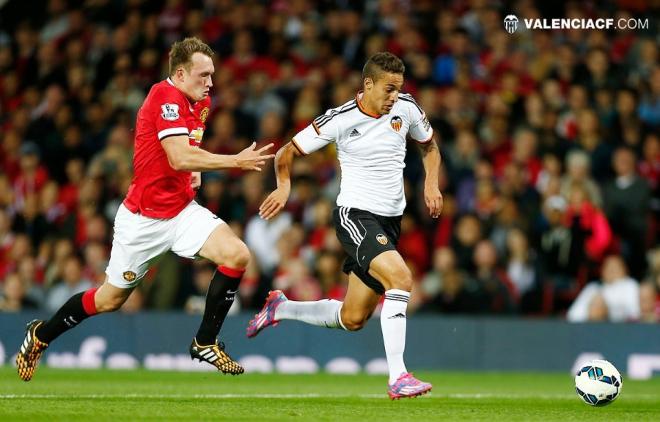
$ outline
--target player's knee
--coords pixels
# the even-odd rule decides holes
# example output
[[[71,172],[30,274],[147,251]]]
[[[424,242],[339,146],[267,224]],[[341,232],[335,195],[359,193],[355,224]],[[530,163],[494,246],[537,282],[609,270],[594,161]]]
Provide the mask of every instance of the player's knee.
[[[237,242],[237,243],[229,257],[229,262],[226,264],[233,268],[237,268],[241,269],[247,267],[250,259],[250,252],[247,246],[241,241]]]
[[[348,315],[346,316],[342,315],[342,323],[345,328],[349,331],[358,331],[362,329],[366,324],[367,318],[360,316],[354,316]]]
[[[385,286],[391,289],[396,289],[403,290],[408,292],[412,290],[413,282],[412,274],[410,270],[407,266],[403,265],[393,270],[389,275],[389,286]]]

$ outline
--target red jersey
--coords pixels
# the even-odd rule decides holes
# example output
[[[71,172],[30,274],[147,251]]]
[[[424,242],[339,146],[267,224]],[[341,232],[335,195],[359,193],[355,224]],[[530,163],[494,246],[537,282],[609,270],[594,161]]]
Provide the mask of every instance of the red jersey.
[[[137,115],[135,135],[134,166],[134,176],[123,204],[133,213],[138,213],[151,218],[171,218],[175,216],[193,200],[195,194],[191,186],[191,171],[177,171],[170,166],[166,153],[160,142],[170,136],[185,135],[189,137],[190,145],[200,146],[210,105],[210,96],[192,105],[185,95],[174,86],[170,78],[153,85]]]

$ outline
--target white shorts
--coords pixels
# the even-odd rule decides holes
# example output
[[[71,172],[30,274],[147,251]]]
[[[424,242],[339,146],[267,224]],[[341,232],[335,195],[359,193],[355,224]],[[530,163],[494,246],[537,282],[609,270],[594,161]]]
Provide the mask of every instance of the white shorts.
[[[162,254],[170,250],[180,256],[187,258],[194,258],[213,231],[224,221],[193,200],[176,216],[170,219],[155,219],[132,213],[122,204],[119,208],[114,223],[114,234],[110,259],[106,272],[110,284],[120,288],[131,288],[136,286],[148,270],[150,261]]]

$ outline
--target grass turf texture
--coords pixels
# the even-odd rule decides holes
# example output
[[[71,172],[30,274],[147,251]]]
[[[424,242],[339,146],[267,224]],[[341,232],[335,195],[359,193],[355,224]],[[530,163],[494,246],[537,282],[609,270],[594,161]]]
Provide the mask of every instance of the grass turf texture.
[[[386,377],[365,375],[347,376],[323,374],[311,375],[248,374],[232,377],[210,372],[190,373],[144,371],[72,370],[38,369],[33,380],[27,383],[19,380],[13,367],[0,367],[0,421],[17,420],[166,420],[333,420],[385,421],[408,420],[426,421],[431,420],[545,421],[554,420],[562,421],[573,420],[587,421],[620,420],[643,421],[660,420],[660,378],[642,382],[624,379],[623,394],[611,406],[594,408],[582,403],[574,392],[573,379],[568,374],[419,372],[420,379],[434,383],[434,388],[431,394],[419,398],[390,401],[385,392]]]

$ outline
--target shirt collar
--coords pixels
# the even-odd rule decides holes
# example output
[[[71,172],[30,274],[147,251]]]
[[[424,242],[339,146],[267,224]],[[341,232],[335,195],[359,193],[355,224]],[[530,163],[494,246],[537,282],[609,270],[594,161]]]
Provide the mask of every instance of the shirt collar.
[[[364,94],[364,92],[362,91],[358,91],[355,98],[359,110],[364,114],[370,117],[377,119],[381,117],[383,115],[379,114],[373,114],[367,111],[363,106],[361,100]]]

